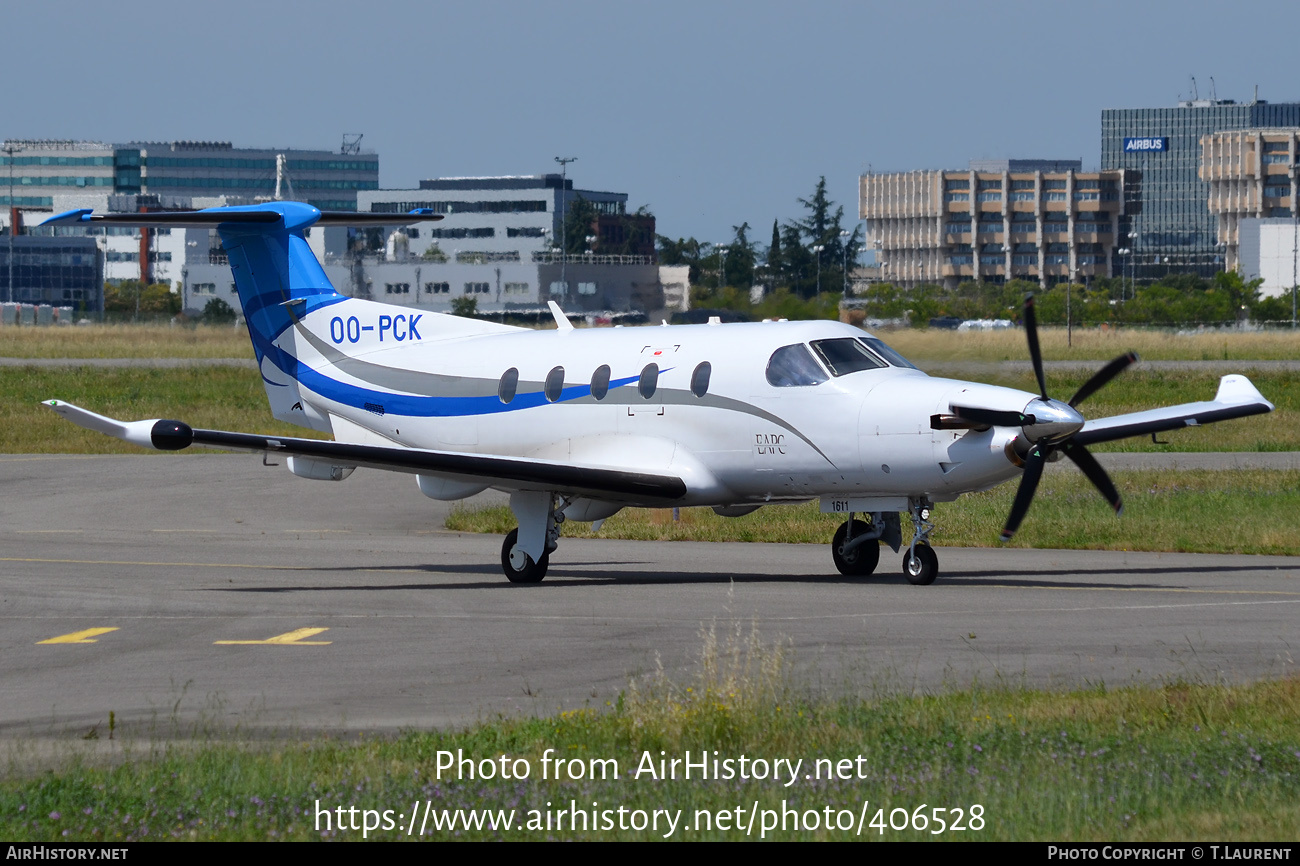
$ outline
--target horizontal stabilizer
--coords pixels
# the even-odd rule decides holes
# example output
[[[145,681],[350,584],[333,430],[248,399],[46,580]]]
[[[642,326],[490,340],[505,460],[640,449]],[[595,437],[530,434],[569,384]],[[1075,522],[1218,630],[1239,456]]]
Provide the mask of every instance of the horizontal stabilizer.
[[[193,445],[219,449],[277,453],[316,459],[342,466],[359,466],[417,474],[431,473],[455,479],[473,480],[511,489],[530,489],[574,494],[614,501],[680,500],[688,491],[680,477],[604,467],[575,465],[544,460],[274,436],[189,428],[184,422],[165,420],[122,422],[56,399],[44,403],[72,423],[142,446],[174,451]]]
[[[1246,376],[1234,374],[1222,378],[1214,400],[1179,405],[1087,421],[1082,429],[1072,437],[1072,441],[1080,445],[1111,441],[1270,412],[1276,407],[1263,397]]]
[[[276,228],[283,219],[281,212],[261,206],[214,208],[192,211],[178,211],[143,213],[95,213],[89,209],[76,209],[59,214],[43,221],[40,225],[73,225],[106,224],[148,227],[216,227],[222,225],[265,225],[269,228]],[[314,224],[333,226],[392,226],[412,224],[418,222],[443,220],[443,216],[434,214],[431,209],[423,208],[404,213],[361,213],[342,211],[319,211]]]

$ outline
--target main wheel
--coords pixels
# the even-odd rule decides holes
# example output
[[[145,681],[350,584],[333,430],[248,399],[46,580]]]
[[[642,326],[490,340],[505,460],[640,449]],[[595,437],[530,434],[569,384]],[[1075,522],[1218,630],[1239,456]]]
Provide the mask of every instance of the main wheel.
[[[538,583],[545,577],[549,563],[549,552],[543,554],[540,561],[535,561],[518,546],[518,529],[513,529],[506,536],[503,542],[501,557],[503,570],[509,581],[516,583]]]
[[[878,564],[880,553],[879,541],[867,541],[846,554],[842,551],[848,538],[849,522],[845,521],[837,530],[832,541],[832,556],[837,569],[842,574],[848,576],[865,576],[873,573]],[[855,538],[869,531],[870,525],[862,521],[854,520],[852,530]]]
[[[938,573],[937,556],[931,547],[927,544],[917,544],[914,557],[910,551],[904,554],[903,563],[903,571],[909,582],[915,585],[928,585],[933,583]]]

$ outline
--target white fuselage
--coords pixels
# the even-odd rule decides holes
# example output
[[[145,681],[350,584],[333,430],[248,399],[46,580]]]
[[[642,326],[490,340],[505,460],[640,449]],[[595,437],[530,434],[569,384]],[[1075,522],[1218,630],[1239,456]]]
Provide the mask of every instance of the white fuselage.
[[[915,369],[894,365],[825,378],[820,384],[774,386],[765,375],[773,351],[795,343],[866,336],[854,326],[824,321],[561,330],[514,329],[350,299],[308,313],[274,342],[304,370],[296,385],[266,359],[262,370],[277,418],[331,432],[341,441],[388,441],[415,448],[556,460],[574,464],[671,473],[684,479],[690,492],[680,504],[725,505],[830,497],[924,497],[936,502],[991,487],[1020,473],[1005,453],[1016,429],[934,430],[930,417],[947,413],[952,402],[1018,411],[1037,395],[1000,387],[931,377]],[[653,394],[642,396],[643,370],[656,364]],[[499,393],[512,368],[519,376],[509,403]],[[563,367],[563,389],[553,401],[545,394],[548,375],[555,386]],[[602,397],[592,379],[606,366],[610,385]],[[699,389],[697,368],[710,365],[706,392]]]

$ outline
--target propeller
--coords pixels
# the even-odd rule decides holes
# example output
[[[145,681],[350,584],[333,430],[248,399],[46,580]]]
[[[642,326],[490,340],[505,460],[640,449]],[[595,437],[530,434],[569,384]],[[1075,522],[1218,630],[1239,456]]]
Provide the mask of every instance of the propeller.
[[[1076,410],[1077,406],[1138,360],[1136,353],[1129,352],[1110,361],[1079,388],[1067,403],[1051,399],[1047,391],[1038,337],[1034,298],[1030,294],[1025,300],[1024,321],[1031,361],[1041,397],[1030,402],[1024,414],[1033,420],[1023,425],[1024,435],[1032,444],[1025,459],[1024,472],[1001,536],[1003,542],[1010,540],[1018,529],[1032,501],[1046,464],[1058,450],[1071,460],[1095,486],[1117,514],[1122,513],[1122,499],[1107,473],[1084,446],[1073,441],[1073,436],[1084,426],[1084,417]],[[953,406],[952,412],[965,419],[970,408]],[[1017,414],[990,412],[988,416]]]

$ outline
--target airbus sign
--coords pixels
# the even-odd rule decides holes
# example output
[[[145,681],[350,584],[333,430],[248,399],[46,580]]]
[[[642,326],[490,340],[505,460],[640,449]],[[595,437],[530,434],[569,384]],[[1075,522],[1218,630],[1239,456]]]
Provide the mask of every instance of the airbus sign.
[[[1169,150],[1169,139],[1165,137],[1128,137],[1124,138],[1123,152],[1165,152]]]

